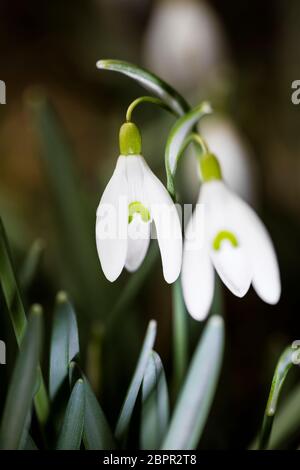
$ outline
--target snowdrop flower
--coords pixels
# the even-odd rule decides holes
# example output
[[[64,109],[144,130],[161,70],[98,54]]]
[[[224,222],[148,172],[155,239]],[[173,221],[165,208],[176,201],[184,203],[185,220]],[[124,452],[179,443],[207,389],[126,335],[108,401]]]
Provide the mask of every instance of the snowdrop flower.
[[[108,280],[112,282],[118,278],[124,267],[129,271],[136,271],[143,261],[148,249],[151,233],[152,222],[154,223],[162,260],[164,278],[169,283],[174,282],[180,274],[182,255],[182,237],[180,220],[175,206],[166,189],[157,177],[152,172],[141,154],[141,138],[139,130],[133,123],[127,122],[120,129],[120,153],[115,170],[103,194],[97,210],[96,231],[96,238],[98,254],[103,271]]]
[[[208,154],[201,159],[201,170],[203,181],[197,206],[187,226],[184,245],[182,273],[181,278],[184,298],[188,310],[192,317],[198,320],[203,320],[207,315],[212,304],[214,289],[214,267],[223,282],[233,294],[242,298],[247,292],[251,283],[259,296],[267,303],[274,304],[278,302],[281,289],[279,271],[276,256],[271,239],[266,229],[254,211],[228,188],[222,180],[221,170],[218,161],[214,155]]]

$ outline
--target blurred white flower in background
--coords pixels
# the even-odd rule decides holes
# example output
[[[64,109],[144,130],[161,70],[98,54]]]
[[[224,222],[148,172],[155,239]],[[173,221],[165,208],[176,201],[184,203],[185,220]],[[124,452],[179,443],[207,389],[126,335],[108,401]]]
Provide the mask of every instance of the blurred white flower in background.
[[[227,77],[223,77],[224,65],[229,65],[227,50],[226,38],[216,14],[210,6],[203,0],[164,0],[157,3],[154,7],[146,35],[144,47],[144,55],[146,66],[181,90],[188,91],[194,95],[200,90],[206,93],[209,88],[215,96],[225,91],[220,88],[220,84],[228,84]],[[255,181],[256,173],[255,162],[249,145],[244,137],[231,120],[227,117],[215,114],[202,120],[200,132],[208,143],[211,150],[219,156],[224,178],[230,188],[254,206],[256,202],[256,194]],[[193,199],[198,182],[197,176],[194,170],[194,162],[190,159],[186,159],[183,163],[183,171],[190,182],[188,198]]]
[[[231,119],[224,115],[213,114],[205,117],[199,126],[199,131],[207,143],[211,151],[217,155],[221,166],[224,180],[230,188],[242,198],[255,207],[258,201],[257,186],[257,179],[258,175],[256,163],[252,150],[246,138],[238,129],[235,124]],[[182,165],[183,179],[189,181],[189,185],[185,185],[184,190],[189,201],[194,201],[197,196],[199,184],[198,174],[195,170],[195,162],[193,158],[187,158],[182,160]]]
[[[256,189],[255,184],[257,175],[255,161],[252,151],[246,139],[231,120],[227,117],[214,114],[203,119],[200,125],[200,130],[201,134],[207,142],[209,147],[213,153],[217,155],[222,169],[224,179],[230,188],[246,201],[254,205],[256,201]]]
[[[157,3],[153,10],[146,34],[143,54],[146,66],[181,90],[189,90],[201,86],[202,82],[208,82],[217,75],[225,60],[225,40],[221,26],[214,12],[205,1],[185,0],[165,0]]]

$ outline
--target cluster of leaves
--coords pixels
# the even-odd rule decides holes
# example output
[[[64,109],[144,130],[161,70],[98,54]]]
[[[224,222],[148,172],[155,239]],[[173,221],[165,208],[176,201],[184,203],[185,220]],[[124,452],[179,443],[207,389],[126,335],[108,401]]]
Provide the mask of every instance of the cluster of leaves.
[[[197,445],[209,411],[218,378],[222,357],[224,332],[222,317],[212,316],[207,325],[195,352],[174,410],[170,420],[169,409],[168,388],[162,362],[157,352],[153,349],[156,335],[156,321],[150,321],[135,370],[120,412],[114,432],[110,426],[86,376],[80,366],[80,350],[76,314],[65,292],[58,293],[54,312],[50,348],[49,373],[49,386],[45,386],[42,370],[39,365],[41,357],[43,341],[43,313],[41,305],[32,305],[27,319],[12,263],[6,236],[2,224],[1,228],[0,259],[1,284],[17,340],[20,348],[8,389],[0,429],[0,445],[2,449],[37,449],[38,445],[44,448],[69,449],[106,449],[124,448],[130,444],[131,425],[133,421],[136,433],[136,419],[132,419],[138,412],[140,420],[138,425],[140,446],[145,449],[193,449]],[[69,399],[61,400],[61,395]]]

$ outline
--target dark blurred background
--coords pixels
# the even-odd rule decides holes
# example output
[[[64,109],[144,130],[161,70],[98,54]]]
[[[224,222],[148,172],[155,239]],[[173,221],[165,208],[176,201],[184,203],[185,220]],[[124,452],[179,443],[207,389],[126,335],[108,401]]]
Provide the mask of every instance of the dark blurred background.
[[[283,348],[293,340],[300,339],[299,241],[300,229],[300,135],[299,128],[300,108],[291,103],[291,82],[300,78],[299,44],[300,40],[300,3],[296,0],[253,1],[189,0],[64,0],[2,1],[0,7],[0,79],[7,83],[7,105],[0,105],[0,212],[5,223],[17,266],[21,266],[32,241],[41,237],[46,243],[45,257],[38,276],[27,297],[28,304],[37,301],[44,305],[50,322],[55,293],[62,288],[67,288],[77,307],[83,342],[88,350],[88,337],[100,328],[102,319],[109,313],[131,276],[124,274],[116,286],[110,286],[98,268],[94,281],[101,287],[104,297],[92,312],[81,299],[78,286],[73,280],[69,262],[73,255],[61,247],[55,199],[41,154],[43,150],[28,101],[37,88],[51,102],[72,150],[72,163],[80,180],[78,191],[84,192],[92,223],[98,201],[113,170],[118,152],[118,130],[125,117],[125,110],[131,100],[146,93],[127,78],[97,70],[95,64],[99,58],[117,58],[148,67],[168,81],[196,105],[204,97],[212,102],[216,114],[203,123],[203,133],[220,157],[227,182],[256,208],[270,231],[278,253],[283,289],[281,301],[275,308],[264,304],[252,291],[241,301],[224,290],[226,330],[226,354],[221,383],[201,446],[207,448],[246,447],[260,424],[274,367]],[[123,312],[112,336],[110,348],[106,347],[99,391],[107,411],[113,419],[120,404],[136,359],[148,319],[153,317],[159,320],[158,348],[170,373],[171,367],[171,312],[170,289],[163,281],[160,267],[158,263],[140,289],[135,302]],[[136,111],[136,118],[143,132],[145,157],[164,182],[163,152],[165,140],[174,119],[146,105],[144,110]],[[186,201],[194,201],[198,190],[192,159],[188,159],[179,170],[178,185]],[[202,328],[190,320],[195,342]],[[92,228],[90,234],[93,252],[96,259]],[[9,361],[13,356],[13,345],[8,350]],[[89,298],[94,307],[98,300]],[[289,381],[297,380],[297,373]]]

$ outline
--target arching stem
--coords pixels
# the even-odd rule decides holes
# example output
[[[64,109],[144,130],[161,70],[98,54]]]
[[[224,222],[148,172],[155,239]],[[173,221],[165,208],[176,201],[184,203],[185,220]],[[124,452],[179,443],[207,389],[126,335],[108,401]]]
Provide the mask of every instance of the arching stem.
[[[182,145],[179,152],[179,159],[190,144],[192,143],[196,144],[196,147],[199,152],[199,156],[209,153],[209,149],[207,144],[203,138],[198,134],[198,133],[194,132],[187,136]]]
[[[165,102],[158,98],[150,96],[143,96],[134,100],[129,106],[126,113],[126,120],[127,122],[131,122],[132,118],[132,114],[136,107],[142,103],[150,103],[158,106],[162,108],[175,115],[176,115],[172,109],[172,108],[168,106]]]

